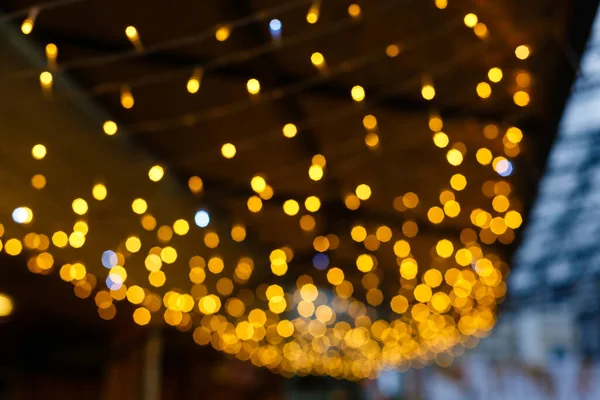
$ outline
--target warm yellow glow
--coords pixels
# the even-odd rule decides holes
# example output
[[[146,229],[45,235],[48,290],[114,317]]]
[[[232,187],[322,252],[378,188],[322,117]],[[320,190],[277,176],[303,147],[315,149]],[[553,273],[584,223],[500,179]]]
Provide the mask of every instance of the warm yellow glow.
[[[83,215],[87,213],[88,209],[88,205],[86,201],[84,199],[78,198],[79,199],[75,199],[72,203],[72,208],[75,213],[79,215]]]
[[[188,222],[183,219],[179,219],[174,222],[173,226],[173,230],[177,235],[181,236],[186,235],[189,231],[190,227]]]
[[[51,86],[53,82],[53,76],[50,72],[46,71],[45,71],[40,74],[40,81],[41,85],[45,88],[47,88]]]
[[[448,4],[448,0],[435,0],[435,4],[437,8],[441,9],[445,9],[446,8]]]
[[[351,210],[355,210],[359,208],[360,206],[360,199],[353,194],[349,194],[351,195],[347,195],[344,199],[344,202],[346,207]]]
[[[316,212],[320,209],[321,205],[321,203],[320,199],[316,196],[309,196],[305,201],[305,208],[310,212]]]
[[[483,23],[479,22],[480,23],[477,23],[473,29],[474,29],[474,33],[481,39],[485,39],[488,37],[489,33],[487,26]]]
[[[23,34],[28,35],[32,32],[34,26],[34,22],[33,20],[28,18],[24,20],[21,26],[21,30]]]
[[[107,189],[105,185],[101,184],[95,184],[92,190],[92,194],[95,199],[99,201],[100,201],[104,200],[107,196]]]
[[[365,240],[367,236],[367,232],[365,228],[360,225],[356,225],[358,226],[354,226],[351,230],[351,236],[353,240],[357,242],[361,242]]]
[[[307,22],[310,24],[314,24],[318,21],[320,13],[320,1],[322,0],[315,0],[315,1],[311,6],[308,11],[306,17]]]
[[[377,126],[377,120],[375,116],[371,115],[366,115],[363,119],[363,126],[368,130],[374,130]]]
[[[12,256],[15,256],[20,254],[23,248],[21,241],[17,239],[13,238],[6,241],[4,245],[4,249],[6,253]]]
[[[511,143],[515,143],[516,144],[520,143],[523,138],[523,133],[519,128],[513,127],[509,127],[506,133],[506,137]]]
[[[198,92],[200,88],[203,72],[201,68],[196,68],[193,72],[191,77],[189,79],[186,86],[187,91],[191,94],[194,94]]]
[[[133,314],[133,318],[135,323],[141,326],[145,326],[146,325],[150,322],[151,318],[151,314],[149,310],[148,309],[144,307],[140,307],[135,310]]]
[[[300,226],[302,230],[306,231],[310,231],[314,229],[316,225],[316,222],[314,217],[310,215],[303,215],[300,219]]]
[[[324,65],[325,61],[324,57],[321,53],[317,52],[316,52],[311,55],[311,61],[313,65],[317,67],[321,67]]]
[[[308,173],[311,180],[315,181],[319,181],[323,177],[324,173],[323,169],[324,168],[319,165],[314,164],[309,167],[309,169]]]
[[[285,125],[284,126],[282,130],[284,136],[288,138],[292,138],[295,137],[298,131],[296,125],[292,124],[293,123],[289,123]]]
[[[75,231],[76,232],[72,232],[69,236],[69,244],[74,248],[81,248],[85,243],[85,236],[83,233]]]
[[[116,134],[118,130],[118,126],[115,122],[111,120],[106,120],[103,125],[103,129],[104,133],[110,136],[114,135]]]
[[[83,235],[87,235],[89,228],[88,224],[84,221],[78,221],[74,224],[73,229],[73,231],[82,233]]]
[[[46,179],[44,175],[40,174],[37,174],[32,177],[31,182],[32,186],[36,189],[40,190],[43,189],[46,185]]]
[[[126,296],[129,302],[133,304],[141,304],[145,297],[145,294],[144,289],[139,286],[135,285],[133,285],[127,289]]]
[[[129,252],[134,253],[138,252],[141,248],[141,242],[139,238],[134,236],[127,238],[126,245],[125,243],[126,248]]]
[[[447,258],[451,257],[454,251],[454,247],[451,241],[450,241],[446,239],[442,239],[437,243],[436,248],[436,252],[440,257]]]
[[[260,197],[256,196],[252,196],[248,199],[247,204],[247,206],[250,211],[255,213],[260,211],[262,208],[262,201]]]
[[[400,52],[400,47],[397,45],[395,44],[391,44],[387,46],[385,51],[387,56],[391,58],[393,58],[398,56]]]
[[[150,169],[148,173],[149,179],[155,182],[159,181],[163,178],[164,174],[164,168],[158,165],[153,165]]]
[[[461,191],[466,187],[467,183],[466,177],[464,175],[460,174],[456,174],[451,177],[451,178],[450,182],[451,186],[454,190]]]
[[[13,309],[13,303],[11,297],[6,294],[2,293],[0,293],[0,317],[6,317],[8,316],[12,313]]]
[[[434,87],[430,84],[426,84],[425,86],[424,84],[421,90],[422,97],[427,100],[432,100],[435,96],[435,91]]]
[[[145,200],[141,198],[136,198],[132,203],[132,209],[135,213],[140,215],[145,213],[147,211],[148,207],[148,206]]]
[[[348,7],[348,13],[351,17],[356,18],[360,17],[361,13],[361,9],[359,5],[354,3]]]
[[[364,273],[371,271],[374,266],[374,262],[372,256],[368,254],[362,254],[357,257],[356,262],[357,268],[362,272],[366,272]]]
[[[367,200],[371,197],[372,191],[371,193],[371,189],[368,185],[364,184],[359,184],[356,188],[355,192],[357,197],[361,200]]]
[[[488,165],[492,160],[493,156],[490,150],[486,148],[480,148],[476,153],[476,158],[479,163],[483,165]]]
[[[440,207],[434,206],[429,209],[427,214],[428,218],[432,223],[437,224],[441,223],[443,221],[444,217],[444,213],[442,209]]]
[[[128,26],[125,31],[126,35],[130,40],[134,40],[138,38],[139,37],[137,29],[133,26]]]
[[[523,107],[527,106],[530,102],[530,96],[527,92],[523,91],[518,91],[514,94],[513,98],[514,102],[517,106]]]
[[[223,157],[227,159],[232,159],[236,154],[236,147],[231,143],[225,143],[221,148],[221,152]]]
[[[518,59],[523,60],[527,59],[528,58],[530,54],[530,50],[528,46],[526,45],[519,45],[515,50],[515,54]]]
[[[141,218],[141,224],[143,228],[147,231],[151,231],[155,229],[157,224],[156,220],[152,215],[149,214],[145,215]]]
[[[478,16],[473,13],[468,13],[464,18],[464,22],[466,26],[470,28],[474,28],[477,24],[478,22]]]
[[[134,107],[135,102],[134,98],[129,88],[124,86],[121,90],[121,94],[120,99],[122,107],[126,109],[130,109]]]
[[[284,201],[283,208],[284,212],[288,215],[292,216],[296,215],[299,211],[299,206],[298,202],[292,199],[291,199]]]
[[[461,152],[456,149],[452,149],[448,151],[447,156],[447,160],[451,165],[456,166],[460,165],[461,164],[463,160],[463,156]]]
[[[450,200],[444,203],[444,211],[447,216],[453,218],[459,215],[459,214],[461,210],[460,205],[457,201],[453,200]]]
[[[250,94],[258,94],[260,91],[260,84],[258,80],[253,78],[247,81],[247,89]]]
[[[245,239],[246,235],[246,230],[244,226],[239,224],[238,225],[234,225],[231,230],[231,236],[233,240],[237,242],[241,242]]]
[[[400,240],[396,242],[395,243],[393,249],[394,253],[397,257],[404,258],[408,256],[410,254],[411,248],[408,242],[404,240]]]
[[[59,248],[65,248],[68,243],[68,237],[66,233],[62,231],[56,231],[52,236],[52,241],[55,246]]]
[[[229,38],[231,31],[231,27],[227,25],[219,27],[216,31],[215,36],[217,40],[221,42],[225,41]]]
[[[166,276],[163,271],[158,270],[150,272],[148,279],[150,284],[155,287],[162,287],[166,281]]]
[[[438,132],[434,134],[433,139],[435,145],[440,148],[446,148],[449,143],[449,139],[447,135],[443,132]]]
[[[523,221],[521,215],[516,211],[508,211],[505,216],[504,218],[507,226],[512,229],[516,229],[520,227]]]
[[[402,314],[406,312],[408,309],[409,305],[408,301],[404,296],[398,295],[394,297],[393,297],[390,303],[392,311],[393,311],[398,314]]]
[[[516,82],[518,86],[522,88],[526,88],[530,86],[531,82],[531,76],[528,72],[524,71],[517,73],[516,80]]]
[[[432,293],[431,288],[428,286],[424,284],[420,284],[415,287],[414,291],[414,295],[416,300],[422,303],[426,303],[427,302],[431,299]]]
[[[488,77],[490,81],[496,83],[501,81],[503,77],[503,73],[501,69],[497,67],[492,67],[488,72]]]
[[[373,148],[377,147],[379,144],[379,136],[374,132],[368,132],[365,137],[365,143],[368,147]]]
[[[364,100],[365,96],[365,92],[363,87],[358,85],[355,85],[351,90],[351,95],[353,99],[353,100],[359,102]]]
[[[484,99],[489,98],[492,92],[491,90],[491,86],[486,82],[481,82],[477,85],[476,89],[478,96]]]
[[[333,285],[338,285],[340,284],[344,281],[345,277],[344,271],[339,268],[335,267],[330,269],[327,273],[327,281]]]
[[[47,150],[45,146],[41,144],[38,144],[32,147],[32,155],[34,159],[39,160],[43,159],[46,155],[47,154]]]
[[[191,192],[196,194],[201,192],[203,189],[203,182],[201,178],[197,176],[193,176],[189,178],[188,182],[188,186]]]
[[[256,175],[258,176],[254,176],[251,180],[251,186],[253,190],[257,193],[261,193],[265,190],[267,185],[265,179],[261,176]]]

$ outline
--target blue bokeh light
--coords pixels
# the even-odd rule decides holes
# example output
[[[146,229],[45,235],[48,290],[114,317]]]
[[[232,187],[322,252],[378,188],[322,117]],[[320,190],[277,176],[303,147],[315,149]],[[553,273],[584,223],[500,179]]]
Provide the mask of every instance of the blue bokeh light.
[[[103,252],[101,259],[102,265],[106,268],[110,269],[118,264],[118,259],[117,255],[114,251],[110,250],[106,250],[108,251]]]
[[[270,20],[269,27],[272,33],[277,33],[281,32],[282,26],[282,25],[281,21],[277,19]]]
[[[329,258],[326,254],[322,253],[317,253],[313,258],[313,263],[314,267],[320,270],[325,270],[329,265]]]
[[[500,160],[496,166],[497,173],[501,176],[503,177],[507,177],[511,175],[513,171],[513,167],[512,163],[508,160]]]
[[[196,225],[202,228],[203,228],[209,225],[210,221],[210,217],[208,213],[204,210],[201,210],[196,213],[194,218]]]

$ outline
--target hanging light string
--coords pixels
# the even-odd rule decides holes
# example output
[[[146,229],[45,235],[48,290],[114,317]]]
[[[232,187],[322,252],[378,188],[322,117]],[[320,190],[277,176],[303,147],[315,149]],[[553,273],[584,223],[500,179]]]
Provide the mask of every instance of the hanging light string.
[[[220,68],[243,61],[247,61],[262,55],[311,40],[315,40],[327,35],[338,32],[357,23],[353,18],[345,17],[336,21],[302,33],[282,39],[280,42],[269,42],[247,50],[233,52],[206,62],[169,70],[164,72],[146,74],[127,81],[121,81],[105,82],[83,92],[64,91],[55,95],[54,100],[60,101],[99,96],[119,92],[125,84],[133,90],[141,87],[163,83],[178,79],[187,79],[194,68],[202,68],[205,75]],[[416,0],[388,0],[359,21],[364,21],[381,15],[400,5],[409,3]],[[141,54],[136,50],[128,52],[128,57]],[[57,72],[61,72],[62,64],[58,64]],[[152,46],[144,46],[144,53]],[[36,69],[36,74],[41,70]]]
[[[215,37],[215,32],[224,27],[230,31],[248,26],[255,23],[261,23],[267,20],[308,4],[312,0],[297,0],[253,13],[235,20],[214,25],[204,31],[186,36],[157,42],[150,45],[146,45],[141,49],[129,50],[74,60],[62,63],[58,67],[56,72],[65,72],[76,69],[104,66],[116,62],[129,60],[193,45]],[[300,35],[285,37],[275,43],[269,43],[266,50],[261,46],[262,52],[248,58],[238,59],[244,61],[256,56],[267,53],[297,43],[331,33],[331,29],[320,29],[313,33],[305,39],[297,39]],[[5,79],[12,79],[36,76],[43,69],[37,68],[28,68],[0,76],[0,80]],[[337,28],[340,30],[357,22],[347,18],[343,18],[346,23]],[[240,52],[232,52],[230,56],[222,59],[234,58]],[[403,0],[398,4],[417,0]],[[180,68],[184,70],[189,73],[188,68]],[[291,44],[283,44],[291,40]],[[223,66],[216,63],[215,67]],[[389,6],[394,4],[390,1]]]
[[[31,6],[6,13],[0,14],[0,23],[6,22],[15,19],[23,17],[27,17],[31,12],[31,10],[36,9],[40,12],[52,10],[80,3],[86,2],[91,0],[54,0],[56,1],[51,1],[39,3]]]

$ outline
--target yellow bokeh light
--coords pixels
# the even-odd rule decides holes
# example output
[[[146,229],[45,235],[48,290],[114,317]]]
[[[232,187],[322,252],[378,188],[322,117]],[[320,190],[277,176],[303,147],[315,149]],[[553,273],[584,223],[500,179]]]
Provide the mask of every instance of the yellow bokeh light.
[[[32,177],[31,182],[32,186],[36,189],[40,190],[43,189],[46,185],[46,179],[44,175],[40,174],[37,174]]]
[[[251,196],[248,200],[247,202],[247,206],[250,211],[255,213],[259,212],[262,208],[262,201],[260,197],[256,196]]]
[[[450,149],[447,154],[446,156],[447,160],[451,165],[456,166],[457,166],[461,164],[463,160],[463,156],[461,152],[459,150],[455,149]]]
[[[285,214],[292,216],[296,215],[299,211],[300,208],[298,202],[292,199],[291,199],[284,201],[283,208]]]
[[[394,253],[397,257],[404,258],[408,256],[410,254],[411,248],[408,242],[404,240],[398,240],[394,245],[393,249]]]
[[[422,303],[426,303],[427,302],[431,299],[432,295],[432,291],[430,287],[424,284],[420,284],[415,287],[414,291],[414,295],[416,300]]]
[[[329,283],[336,286],[340,284],[344,281],[345,277],[344,271],[339,268],[335,267],[330,269],[327,273],[327,279]]]
[[[157,224],[156,219],[150,214],[146,214],[148,215],[144,215],[141,219],[141,224],[143,228],[147,231],[151,231],[155,229]]]
[[[447,135],[443,132],[438,132],[434,134],[433,139],[435,145],[440,148],[446,148],[449,143],[449,139]]]
[[[344,202],[346,207],[351,210],[355,210],[359,208],[360,206],[360,199],[356,196],[353,194],[349,194],[351,195],[347,195],[344,199]]]
[[[455,190],[460,191],[464,190],[467,184],[467,181],[465,176],[461,174],[456,174],[451,177],[450,182],[451,187]]]
[[[253,78],[247,81],[247,89],[250,94],[258,94],[260,91],[260,84],[258,80]]]
[[[126,296],[129,302],[133,304],[141,304],[142,302],[145,298],[145,294],[144,289],[139,286],[135,285],[133,285],[127,289]]]
[[[435,96],[435,90],[432,84],[427,84],[423,86],[421,90],[422,97],[426,100],[432,100]]]
[[[447,258],[451,257],[454,251],[454,247],[451,241],[450,241],[446,239],[441,239],[436,245],[436,252],[440,257]]]
[[[111,120],[108,120],[104,122],[103,126],[103,130],[105,134],[111,136],[116,134],[118,130],[118,126],[115,122]]]
[[[402,198],[403,205],[407,208],[416,208],[419,202],[419,198],[418,198],[417,194],[416,194],[412,192],[407,192]]]
[[[453,200],[450,200],[444,203],[444,213],[449,217],[453,218],[459,215],[461,210],[460,205],[457,201]]]
[[[34,145],[31,152],[34,159],[39,160],[43,159],[46,155],[47,154],[47,150],[45,146],[41,144]]]
[[[389,227],[385,226],[381,226],[377,228],[376,233],[376,238],[380,241],[384,243],[385,243],[391,240],[392,236],[392,231]]]
[[[150,272],[148,279],[150,284],[155,287],[162,287],[166,281],[166,276],[163,271],[157,270],[155,271]]]
[[[310,179],[314,181],[318,181],[322,178],[324,174],[323,167],[319,165],[315,164],[311,165],[308,172]]]
[[[443,221],[444,217],[444,213],[442,209],[440,207],[434,206],[429,209],[427,214],[428,218],[432,223],[437,224],[441,223]]]
[[[429,286],[432,287],[437,287],[441,285],[443,281],[443,277],[440,271],[436,269],[431,269],[427,271],[426,272],[423,277],[423,281]]]
[[[518,128],[514,127],[510,127],[509,129],[508,127],[506,134],[506,138],[512,143],[513,143],[517,144],[521,142],[523,138],[523,132]]]
[[[15,256],[20,254],[23,249],[23,246],[20,240],[14,238],[6,241],[4,245],[4,250],[8,255]]]
[[[164,174],[164,170],[161,166],[157,165],[156,165],[152,167],[151,167],[148,173],[149,179],[155,182],[159,181],[163,178]]]
[[[298,132],[296,125],[295,125],[292,123],[287,123],[282,129],[283,135],[288,138],[292,138],[296,136]]]
[[[52,241],[55,246],[59,248],[65,248],[68,243],[68,237],[66,233],[62,231],[56,231],[52,236]]]
[[[254,176],[251,180],[251,186],[253,190],[257,193],[261,193],[265,190],[267,185],[265,179],[261,176]]]
[[[434,132],[438,132],[442,130],[443,126],[443,121],[439,115],[435,114],[434,114],[430,116],[428,123],[430,130]]]
[[[526,45],[519,45],[515,50],[515,54],[518,59],[523,60],[527,59],[528,58],[530,54],[530,50],[528,46]]]
[[[476,158],[479,163],[483,165],[489,165],[492,160],[493,156],[490,150],[486,148],[480,148],[476,153]]]
[[[225,41],[229,38],[231,31],[231,30],[230,26],[226,25],[225,26],[221,26],[216,30],[215,35],[216,39],[221,42]]]
[[[246,235],[246,230],[244,226],[239,224],[232,226],[231,232],[231,236],[233,240],[237,242],[241,242],[245,239]]]
[[[305,201],[305,207],[307,211],[312,212],[316,212],[320,209],[321,205],[321,201],[320,200],[317,196],[309,196]]]
[[[150,322],[151,318],[151,314],[149,310],[148,309],[144,307],[140,307],[135,310],[133,314],[133,318],[135,323],[141,326],[145,326],[146,325]]]
[[[0,293],[0,317],[5,317],[9,316],[12,312],[14,307],[13,304],[11,297],[6,294],[2,293]]]
[[[364,241],[367,236],[367,232],[365,228],[363,226],[357,225],[359,226],[354,226],[351,230],[351,236],[353,240],[357,242],[361,242]]]
[[[321,53],[317,52],[316,52],[311,55],[311,61],[314,66],[320,67],[324,65],[325,61],[324,57]]]
[[[361,184],[356,187],[355,192],[357,197],[361,200],[367,200],[371,197],[372,191],[371,193],[371,189],[368,185],[364,184]]]
[[[375,116],[371,115],[366,115],[363,119],[363,125],[366,129],[371,130],[375,129],[377,126],[377,120]]]
[[[402,314],[406,312],[408,309],[409,305],[408,301],[404,296],[398,295],[394,297],[393,297],[390,303],[392,311],[393,311],[398,314]]]
[[[23,34],[28,35],[32,32],[34,25],[34,21],[28,18],[24,20],[21,26],[21,30]]]
[[[207,265],[210,272],[214,274],[218,274],[222,272],[224,268],[224,264],[223,260],[219,257],[211,257],[209,260]]]
[[[359,5],[354,3],[348,7],[348,13],[351,17],[356,18],[360,17],[361,13],[361,9]]]
[[[356,265],[358,269],[362,272],[367,272],[371,271],[374,266],[374,262],[372,256],[368,254],[362,254],[357,257],[356,261]]]
[[[464,21],[465,25],[470,28],[474,28],[477,25],[478,21],[478,17],[474,13],[470,13],[466,15],[465,14]]]
[[[52,84],[53,82],[53,77],[52,73],[48,72],[49,71],[45,71],[41,73],[39,78],[40,80],[41,85],[45,88],[49,88]]]
[[[303,215],[300,219],[300,224],[301,228],[305,231],[310,231],[314,229],[316,225],[316,222],[313,216],[309,215]]]
[[[488,36],[489,32],[487,27],[484,23],[478,22],[480,23],[477,23],[473,29],[474,29],[474,33],[481,39],[486,39]]]
[[[492,67],[488,72],[488,77],[491,82],[497,83],[501,81],[503,77],[503,73],[501,69],[497,67]]]
[[[173,226],[173,230],[177,235],[181,236],[185,235],[189,232],[190,226],[188,222],[183,219],[179,219],[174,222]]]
[[[522,107],[523,107],[527,106],[530,102],[530,96],[527,92],[523,91],[517,91],[513,96],[513,100],[516,105]]]
[[[191,192],[196,194],[201,192],[203,189],[204,184],[201,178],[197,176],[193,176],[189,178],[188,182],[188,186]]]
[[[221,153],[224,158],[228,159],[232,159],[236,154],[236,147],[231,143],[225,143],[221,148]]]
[[[365,135],[365,143],[368,147],[372,148],[376,148],[379,144],[379,136],[374,132],[370,132]]]
[[[478,96],[484,99],[489,98],[492,92],[491,87],[487,82],[481,82],[477,84],[476,91],[478,95]]]
[[[95,200],[101,201],[104,200],[107,196],[107,189],[105,185],[101,184],[95,184],[92,190],[92,194]]]
[[[365,91],[363,87],[359,85],[355,85],[351,90],[351,97],[352,97],[354,101],[359,102],[364,100],[365,96]]]
[[[215,295],[208,295],[201,298],[198,303],[198,307],[200,311],[204,314],[209,315],[218,312],[221,306],[221,302],[219,298]]]
[[[385,52],[388,57],[393,58],[398,56],[400,52],[400,48],[398,45],[394,44],[391,44],[387,46]]]
[[[512,229],[516,229],[520,227],[522,223],[523,222],[522,217],[517,211],[508,211],[505,216],[504,218],[507,226]]]
[[[138,237],[132,236],[127,239],[125,244],[126,248],[129,252],[134,253],[138,252],[141,248],[141,241]]]
[[[135,213],[140,215],[145,213],[147,211],[148,207],[148,206],[145,200],[140,198],[136,198],[132,203],[132,209]]]
[[[84,199],[78,198],[79,199],[75,199],[72,203],[72,208],[75,213],[79,215],[83,215],[87,213],[88,209],[88,205],[86,201]]]
[[[220,240],[218,234],[214,232],[207,232],[204,238],[204,241],[205,245],[209,248],[214,248],[218,247]]]
[[[528,72],[524,71],[517,73],[516,79],[515,79],[518,86],[522,88],[526,88],[530,86],[531,82],[531,76]]]

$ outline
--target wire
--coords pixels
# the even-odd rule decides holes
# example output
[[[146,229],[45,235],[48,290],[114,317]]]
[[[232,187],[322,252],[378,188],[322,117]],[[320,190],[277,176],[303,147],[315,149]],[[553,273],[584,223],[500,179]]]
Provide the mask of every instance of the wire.
[[[225,25],[235,28],[241,28],[256,22],[261,22],[277,14],[283,13],[303,5],[311,2],[313,0],[298,0],[282,5],[259,11],[232,21],[214,25],[214,26],[201,32],[179,38],[162,41],[157,42],[149,46],[144,46],[142,51],[135,49],[104,55],[71,61],[59,64],[53,72],[58,73],[80,68],[87,68],[142,57],[162,51],[171,50],[181,47],[188,46],[205,40],[214,36],[216,29]],[[46,69],[39,67],[26,69],[0,76],[0,79],[11,79],[35,76]],[[76,0],[79,1],[88,1],[86,0]]]
[[[4,22],[21,17],[25,17],[29,14],[32,9],[36,9],[40,11],[46,11],[63,7],[74,4],[85,2],[90,0],[56,0],[56,1],[40,3],[21,9],[0,15],[0,23]]]
[[[278,50],[296,44],[300,43],[342,30],[357,23],[353,18],[343,18],[320,29],[297,35],[281,42],[271,42],[245,51],[232,53],[212,60],[205,63],[196,64],[156,74],[147,74],[128,81],[109,82],[98,85],[86,92],[64,92],[59,96],[55,96],[54,100],[68,100],[87,97],[92,97],[120,92],[122,87],[126,86],[132,89],[166,82],[180,78],[188,78],[192,68],[201,67],[206,73],[236,62],[246,61],[274,50]],[[370,13],[360,20],[361,21],[378,16],[385,13],[401,4],[409,3],[415,0],[390,0],[377,8],[374,12]]]

